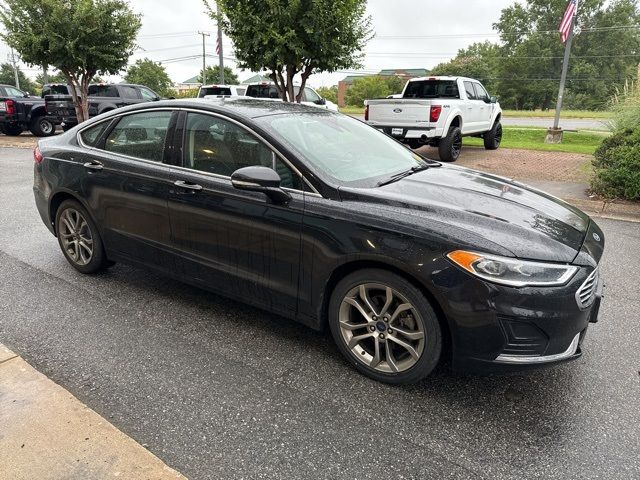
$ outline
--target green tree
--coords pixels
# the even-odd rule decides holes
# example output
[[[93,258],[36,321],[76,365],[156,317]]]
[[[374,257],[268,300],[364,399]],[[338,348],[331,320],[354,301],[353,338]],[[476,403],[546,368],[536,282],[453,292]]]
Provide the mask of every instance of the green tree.
[[[130,66],[127,71],[124,80],[129,83],[144,85],[150,88],[162,96],[173,96],[173,92],[171,89],[173,83],[167,73],[164,66],[147,58],[142,59],[138,59],[135,64]]]
[[[396,93],[390,89],[386,78],[379,76],[367,76],[360,78],[354,79],[353,84],[346,90],[345,99],[347,105],[363,107],[364,100],[368,99],[383,98],[391,94]]]
[[[109,75],[118,73],[125,67],[134,47],[136,37],[141,25],[140,16],[132,12],[128,4],[122,0],[6,0],[0,10],[0,20],[4,26],[2,37],[6,43],[17,51],[25,62],[31,65],[49,64],[64,74],[67,82],[75,87],[71,91],[79,123],[88,119],[88,85],[96,74]]]
[[[557,27],[567,5],[567,0],[528,0],[523,4],[516,4],[503,10],[500,19],[493,27],[500,33],[502,44],[502,58],[496,71],[502,103],[510,107],[524,109],[540,108],[545,109],[553,107],[557,96],[564,46],[560,41]],[[640,55],[640,37],[636,28],[631,27],[640,23],[640,15],[636,0],[584,0],[579,3],[578,20],[582,32],[575,37],[571,53],[565,107],[574,106],[591,109],[604,108],[616,89],[621,87],[627,79],[634,76]]]
[[[225,33],[233,40],[239,67],[255,71],[268,71],[284,101],[300,101],[307,79],[312,73],[324,71],[331,72],[341,69],[361,67],[361,51],[371,36],[370,18],[365,16],[366,0],[240,0],[217,0],[225,19],[218,18],[215,10],[210,8],[208,0],[204,0],[212,19],[222,24]],[[294,96],[293,79],[298,73],[301,78],[300,94]]]
[[[398,94],[402,92],[406,83],[406,81],[399,77],[395,75],[389,76],[384,78],[391,95],[392,94]]]
[[[38,73],[35,80],[37,84],[42,86],[46,83],[66,83],[67,81],[66,77],[60,72],[58,71],[54,73],[52,72],[48,72],[47,82],[44,81],[44,73]]]
[[[324,98],[332,102],[337,104],[337,99],[338,89],[337,85],[329,87],[321,87],[316,90],[319,95]]]
[[[219,66],[206,66],[206,84],[214,84],[219,82]],[[223,70],[224,70],[224,74],[225,84],[230,85],[236,85],[240,83],[240,82],[237,76],[230,67],[225,66]],[[198,76],[198,82],[202,83],[202,76],[203,72],[201,69]]]
[[[14,69],[12,65],[8,63],[2,63],[0,66],[0,83],[10,85],[16,86]],[[18,77],[20,85],[20,89],[27,92],[34,94],[37,90],[37,86],[18,68]]]

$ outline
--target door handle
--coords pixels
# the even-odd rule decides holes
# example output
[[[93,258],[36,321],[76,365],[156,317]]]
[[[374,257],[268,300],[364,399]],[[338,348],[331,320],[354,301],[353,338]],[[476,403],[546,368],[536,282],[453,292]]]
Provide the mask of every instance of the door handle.
[[[88,162],[83,164],[83,166],[87,169],[95,171],[99,171],[103,170],[103,166],[101,163],[97,162]]]
[[[174,182],[175,187],[183,188],[189,190],[196,191],[200,191],[204,188],[201,185],[195,184],[180,180]]]

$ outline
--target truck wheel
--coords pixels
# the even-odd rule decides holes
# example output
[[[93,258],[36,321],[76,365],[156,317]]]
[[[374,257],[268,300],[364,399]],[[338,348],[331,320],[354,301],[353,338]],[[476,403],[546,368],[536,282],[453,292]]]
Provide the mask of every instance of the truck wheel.
[[[3,127],[3,133],[10,136],[19,136],[22,132],[23,130],[21,126],[16,124],[8,124]]]
[[[43,116],[39,116],[32,119],[29,128],[32,134],[38,137],[45,137],[53,135],[55,132],[55,125],[49,120]]]
[[[438,146],[440,160],[446,162],[452,162],[457,160],[460,154],[462,146],[462,138],[461,129],[458,127],[451,127],[448,132],[447,136],[441,139]]]
[[[490,150],[495,150],[499,148],[501,141],[503,132],[501,123],[497,120],[490,131],[485,132],[483,136],[485,149]]]

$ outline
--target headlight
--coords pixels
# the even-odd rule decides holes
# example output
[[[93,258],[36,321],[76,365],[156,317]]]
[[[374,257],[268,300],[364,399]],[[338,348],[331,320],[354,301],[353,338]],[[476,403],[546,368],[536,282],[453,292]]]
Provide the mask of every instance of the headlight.
[[[476,276],[491,282],[515,287],[532,286],[551,286],[564,284],[571,279],[579,268],[575,266],[549,263],[526,261],[508,257],[504,257],[467,251],[458,250],[447,254],[448,258],[463,269]]]

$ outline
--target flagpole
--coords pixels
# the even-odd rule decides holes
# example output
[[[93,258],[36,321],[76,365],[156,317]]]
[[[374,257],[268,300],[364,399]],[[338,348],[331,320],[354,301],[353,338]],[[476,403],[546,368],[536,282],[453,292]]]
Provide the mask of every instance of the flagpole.
[[[559,125],[564,93],[569,61],[574,32],[578,9],[578,1],[576,1],[576,8],[571,23],[569,34],[566,42],[559,90],[553,127],[551,131],[548,132],[547,143],[559,143],[562,138],[562,134]]]
[[[221,16],[220,10],[218,2],[216,2],[217,18],[217,46],[219,58],[219,80],[221,84],[225,85],[224,69],[223,50],[222,39]]]

